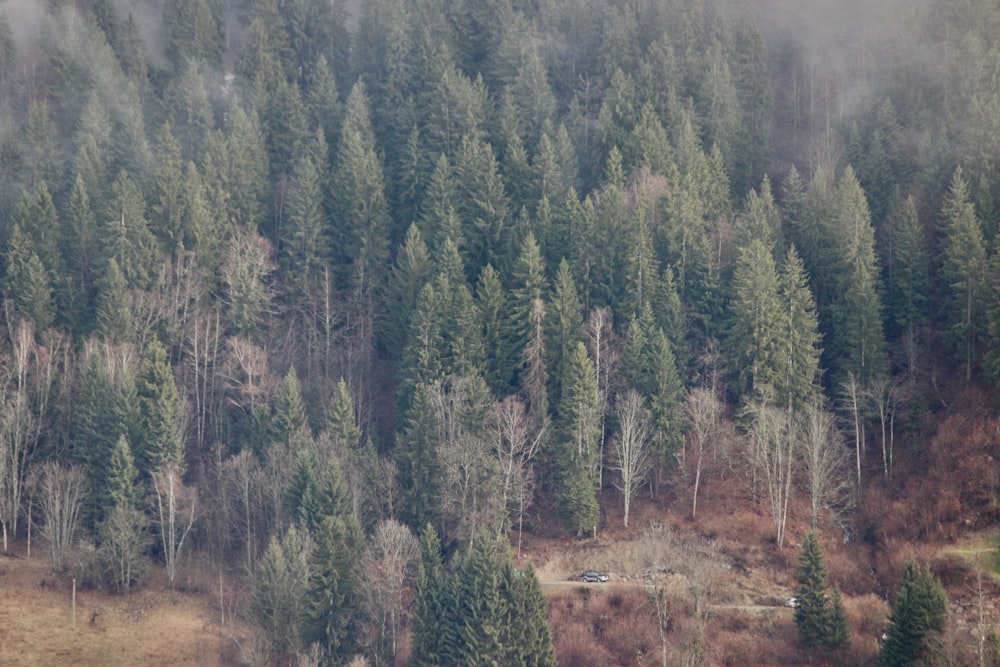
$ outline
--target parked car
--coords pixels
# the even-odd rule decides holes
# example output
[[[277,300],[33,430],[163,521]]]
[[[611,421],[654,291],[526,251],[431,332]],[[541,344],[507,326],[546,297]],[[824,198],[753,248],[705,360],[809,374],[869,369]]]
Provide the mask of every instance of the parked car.
[[[784,606],[790,608],[797,608],[799,605],[798,599],[795,597],[790,597],[784,602]]]
[[[596,570],[586,570],[570,579],[573,580],[589,583],[600,583],[607,582],[609,579],[608,575]]]

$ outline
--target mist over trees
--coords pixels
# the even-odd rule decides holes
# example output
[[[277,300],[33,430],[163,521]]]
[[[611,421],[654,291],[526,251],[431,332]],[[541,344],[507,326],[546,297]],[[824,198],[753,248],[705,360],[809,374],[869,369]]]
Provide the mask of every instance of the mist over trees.
[[[36,520],[51,541],[54,568],[68,567],[75,535],[95,541],[108,588],[125,592],[142,577],[144,559],[164,559],[171,583],[190,557],[242,572],[253,598],[246,614],[269,633],[260,654],[285,659],[315,643],[331,661],[361,654],[390,665],[403,631],[416,623],[421,661],[437,655],[428,620],[483,590],[498,600],[508,588],[518,594],[476,614],[540,613],[534,573],[514,570],[503,538],[518,539],[544,515],[575,536],[602,529],[602,508],[623,505],[627,525],[632,499],[693,470],[692,518],[711,487],[701,480],[705,461],[733,456],[742,437],[748,481],[772,513],[779,548],[792,498],[809,498],[813,524],[852,505],[873,468],[891,475],[896,403],[937,365],[955,365],[964,383],[1000,382],[1000,167],[999,12],[983,3],[738,0],[509,0],[447,3],[436,0],[6,0],[0,6],[0,510],[5,549]],[[510,636],[490,650],[520,664],[552,664],[549,634],[534,627],[535,656],[515,654]],[[368,587],[356,564],[392,566],[392,588]],[[481,651],[488,633],[477,625],[456,652]],[[862,460],[878,432],[881,460]]]

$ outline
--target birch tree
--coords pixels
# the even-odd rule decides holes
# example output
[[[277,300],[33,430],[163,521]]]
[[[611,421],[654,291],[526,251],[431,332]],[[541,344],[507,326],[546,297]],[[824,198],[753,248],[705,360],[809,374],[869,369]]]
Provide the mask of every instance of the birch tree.
[[[649,416],[644,406],[644,401],[640,394],[634,390],[628,390],[617,402],[616,410],[619,426],[619,430],[614,440],[615,460],[613,469],[621,475],[614,485],[622,492],[624,507],[624,527],[628,527],[629,516],[631,501],[643,482],[651,466],[650,453],[651,431]]]
[[[419,555],[419,542],[406,526],[393,519],[381,521],[376,528],[365,554],[362,578],[364,585],[363,595],[366,609],[372,622],[369,631],[372,635],[369,642],[375,658],[375,664],[395,664],[399,641],[407,618],[407,612],[412,603],[414,582]]]
[[[11,354],[7,359],[5,374],[0,392],[0,526],[2,530],[4,552],[8,549],[8,535],[16,535],[28,471],[40,439],[51,396],[61,338],[54,338],[55,344],[47,348],[36,343],[34,328],[29,321],[22,320],[10,325]]]
[[[525,401],[515,396],[511,396],[493,405],[490,431],[494,450],[500,466],[502,506],[506,512],[505,523],[509,520],[512,513],[516,513],[518,536],[518,556],[520,553],[524,512],[531,503],[534,485],[534,472],[531,463],[545,434],[547,422],[538,427],[529,413]]]
[[[811,528],[815,531],[817,519],[822,508],[844,506],[845,502],[853,493],[849,469],[849,454],[841,432],[837,429],[835,416],[824,409],[820,403],[814,400],[803,409],[799,416],[797,430],[810,497]]]
[[[38,494],[43,521],[42,533],[49,543],[53,569],[57,572],[64,572],[73,545],[86,492],[86,474],[77,466],[65,466],[51,461],[42,465],[39,475],[39,490]]]
[[[152,474],[155,497],[155,504],[169,585],[173,586],[175,580],[178,558],[196,518],[197,501],[196,490],[183,485],[178,466],[171,461]]]
[[[696,518],[698,500],[701,478],[706,457],[710,455],[718,430],[721,405],[717,396],[712,389],[705,387],[696,387],[689,390],[685,408],[688,428],[687,437],[690,453],[694,461],[694,485],[692,495],[692,521]]]
[[[765,396],[748,402],[746,406],[746,415],[748,419],[748,432],[751,442],[751,464],[755,472],[764,482],[775,528],[776,543],[779,548],[783,546],[792,486],[795,456],[793,435],[791,429],[791,412],[774,406]]]

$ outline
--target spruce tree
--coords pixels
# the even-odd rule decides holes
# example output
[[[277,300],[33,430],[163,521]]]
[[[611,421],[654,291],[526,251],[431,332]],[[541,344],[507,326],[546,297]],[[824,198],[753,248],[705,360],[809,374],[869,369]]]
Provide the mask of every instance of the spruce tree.
[[[95,321],[97,334],[106,341],[112,344],[118,344],[132,340],[135,335],[131,309],[131,298],[125,278],[120,269],[117,261],[112,257],[108,262],[104,273],[97,286]]]
[[[943,631],[947,608],[947,596],[939,580],[927,569],[910,559],[904,564],[901,580],[893,600],[889,626],[879,653],[879,667],[902,667],[916,663],[926,651],[929,633]]]
[[[136,444],[136,451],[139,468],[146,473],[157,471],[170,462],[183,470],[184,462],[183,443],[180,432],[181,408],[173,371],[167,360],[166,351],[157,339],[148,345],[143,357],[143,361],[137,384],[140,420]]]
[[[311,574],[306,599],[305,619],[302,636],[306,643],[318,641],[334,663],[343,663],[353,655],[358,633],[359,609],[357,568],[361,560],[364,544],[363,534],[353,514],[343,512],[325,516],[312,534],[315,544],[310,563]]]
[[[452,634],[446,611],[449,599],[447,588],[448,580],[443,566],[441,544],[437,532],[429,522],[424,527],[420,538],[421,554],[414,612],[411,664],[415,667],[437,667],[445,664],[443,657],[444,650],[447,644],[446,638]]]
[[[556,440],[556,448],[545,463],[555,468],[558,485],[557,497],[560,515],[566,526],[581,535],[586,532],[596,532],[599,515],[596,499],[600,413],[600,403],[595,372],[583,341],[572,347],[566,361],[561,399],[559,406],[558,436]]]
[[[943,208],[943,228],[941,277],[943,281],[946,299],[945,306],[948,327],[946,331],[947,337],[955,352],[955,356],[964,366],[966,382],[971,379],[973,366],[983,333],[985,296],[987,281],[986,246],[981,222],[969,197],[968,189],[961,168],[955,171]]]
[[[806,534],[799,557],[798,581],[799,585],[796,594],[795,620],[801,642],[808,647],[819,647],[827,644],[830,621],[830,602],[826,592],[826,578],[827,574],[823,556],[818,540],[813,532]]]

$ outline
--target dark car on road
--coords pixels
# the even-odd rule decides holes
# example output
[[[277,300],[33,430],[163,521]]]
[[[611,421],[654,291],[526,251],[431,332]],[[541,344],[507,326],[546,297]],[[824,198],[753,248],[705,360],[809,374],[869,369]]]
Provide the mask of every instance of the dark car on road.
[[[605,574],[596,570],[586,570],[581,573],[570,578],[573,580],[589,583],[598,583],[607,582],[610,578]]]

